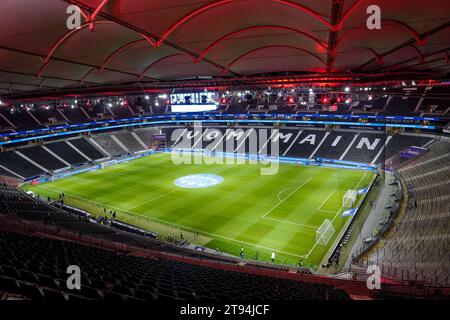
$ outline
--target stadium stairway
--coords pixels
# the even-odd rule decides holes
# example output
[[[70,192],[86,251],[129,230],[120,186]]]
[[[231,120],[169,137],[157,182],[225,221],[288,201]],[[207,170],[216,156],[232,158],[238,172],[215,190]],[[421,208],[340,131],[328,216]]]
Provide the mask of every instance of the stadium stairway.
[[[13,151],[9,151],[0,153],[0,163],[3,167],[9,169],[13,173],[24,179],[40,175],[45,173],[45,171],[37,167],[25,159],[23,158]]]
[[[70,143],[86,156],[93,160],[97,160],[102,159],[107,157],[107,156],[103,154],[92,145],[84,138],[75,138],[77,139],[72,139],[71,138]]]
[[[272,275],[270,271],[255,270],[251,272],[236,266],[207,264],[177,256],[170,257],[162,253],[152,252],[130,246],[122,247],[103,241],[100,246],[94,247],[85,243],[58,240],[71,233],[59,233],[57,239],[45,233],[41,226],[24,224],[24,233],[17,233],[19,221],[10,222],[2,221],[0,235],[0,250],[2,254],[0,265],[0,290],[5,290],[37,300],[45,299],[76,300],[82,299],[95,300],[196,300],[241,299],[248,301],[254,299],[297,300],[310,299],[350,299],[345,292],[331,284],[324,284]],[[83,282],[82,291],[70,291],[64,287],[66,267],[72,263],[82,266]],[[14,225],[15,233],[3,230]],[[34,236],[34,232],[38,232],[39,237]]]
[[[89,161],[90,160],[78,152],[68,144],[64,141],[60,141],[58,142],[53,142],[45,144],[45,147],[49,149],[65,161],[73,166],[79,165],[85,163]]]
[[[60,169],[67,168],[67,165],[55,157],[46,150],[41,147],[42,146],[36,145],[38,146],[33,146],[19,149],[18,151],[33,161],[46,169],[46,171],[52,171]]]
[[[106,152],[112,156],[116,157],[120,156],[129,152],[128,150],[124,149],[124,147],[120,146],[110,135],[106,134],[101,134],[97,135],[94,135],[92,138],[95,142],[103,148]]]
[[[115,137],[120,143],[128,149],[128,151],[135,152],[139,152],[144,150],[145,149],[140,142],[136,139],[134,135],[132,135],[130,131],[125,131],[123,130],[118,132],[111,135],[111,137]]]

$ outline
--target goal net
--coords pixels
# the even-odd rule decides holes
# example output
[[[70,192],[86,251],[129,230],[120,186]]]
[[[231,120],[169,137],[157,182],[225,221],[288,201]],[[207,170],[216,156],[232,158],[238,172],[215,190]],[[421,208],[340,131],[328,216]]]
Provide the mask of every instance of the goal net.
[[[343,196],[342,205],[345,208],[351,208],[356,201],[357,197],[357,192],[358,191],[349,189]]]
[[[109,161],[105,161],[100,163],[100,168],[103,168],[101,169],[117,164],[117,160],[111,160]]]
[[[316,240],[317,244],[322,245],[327,245],[333,235],[335,231],[335,230],[330,219],[326,219],[316,231]]]

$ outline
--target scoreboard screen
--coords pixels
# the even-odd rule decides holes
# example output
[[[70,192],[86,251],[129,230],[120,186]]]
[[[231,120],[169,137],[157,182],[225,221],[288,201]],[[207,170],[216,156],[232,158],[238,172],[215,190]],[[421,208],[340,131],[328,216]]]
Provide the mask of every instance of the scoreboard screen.
[[[217,110],[218,105],[214,104],[179,104],[177,105],[171,105],[171,110],[174,114],[175,113],[198,112],[213,111]]]
[[[182,93],[174,93],[170,95],[171,112],[176,113],[198,112],[213,111],[218,108],[218,97],[216,93],[205,91],[200,92]]]

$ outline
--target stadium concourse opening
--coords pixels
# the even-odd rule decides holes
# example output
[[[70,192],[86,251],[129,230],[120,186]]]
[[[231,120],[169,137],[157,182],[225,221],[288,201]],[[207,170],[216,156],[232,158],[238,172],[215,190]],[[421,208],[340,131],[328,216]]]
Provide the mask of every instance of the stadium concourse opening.
[[[0,300],[57,300],[189,301],[186,305],[201,308],[214,301],[271,301],[375,299],[450,299],[450,31],[450,1],[364,0],[163,0],[141,1],[99,0],[59,0],[29,1],[0,0]],[[178,318],[179,308],[168,308],[167,319]],[[293,303],[297,315],[304,307]],[[218,309],[208,309],[212,319]]]

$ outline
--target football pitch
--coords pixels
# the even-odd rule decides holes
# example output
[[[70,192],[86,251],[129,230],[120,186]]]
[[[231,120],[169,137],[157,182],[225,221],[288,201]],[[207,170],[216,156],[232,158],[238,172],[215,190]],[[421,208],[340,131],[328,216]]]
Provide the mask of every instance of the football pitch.
[[[261,175],[261,164],[174,164],[169,153],[159,153],[99,170],[81,173],[63,179],[24,188],[45,197],[57,198],[59,193],[64,192],[67,204],[82,208],[96,215],[103,214],[103,209],[116,210],[118,219],[159,233],[163,239],[169,236],[180,239],[182,231],[183,238],[203,246],[238,256],[243,246],[245,258],[270,261],[271,253],[275,252],[275,263],[296,264],[301,260],[304,266],[317,267],[340,233],[349,217],[343,217],[342,199],[348,189],[360,190],[369,186],[375,176],[372,172],[281,163],[277,175]],[[204,188],[185,188],[175,185],[175,179],[196,174],[212,174],[224,179],[218,184]],[[326,219],[331,219],[335,232],[327,244],[320,244],[317,240],[316,231]],[[359,195],[356,203],[361,201],[364,195]]]

